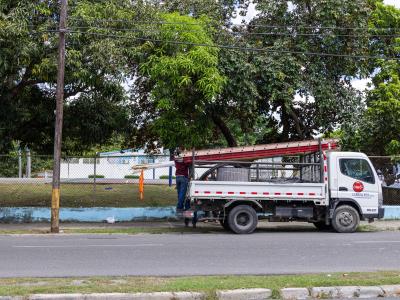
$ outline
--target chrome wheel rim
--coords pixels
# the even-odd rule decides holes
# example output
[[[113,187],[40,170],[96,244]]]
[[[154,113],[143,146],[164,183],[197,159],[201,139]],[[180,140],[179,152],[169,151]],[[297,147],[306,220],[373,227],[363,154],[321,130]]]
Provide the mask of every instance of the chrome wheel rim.
[[[238,213],[235,219],[235,222],[238,227],[244,228],[249,227],[251,223],[251,219],[250,215],[246,212],[241,212],[239,213]]]
[[[350,227],[354,222],[354,218],[353,216],[350,212],[344,211],[345,212],[341,212],[338,216],[338,220],[340,224],[341,225],[346,227]]]

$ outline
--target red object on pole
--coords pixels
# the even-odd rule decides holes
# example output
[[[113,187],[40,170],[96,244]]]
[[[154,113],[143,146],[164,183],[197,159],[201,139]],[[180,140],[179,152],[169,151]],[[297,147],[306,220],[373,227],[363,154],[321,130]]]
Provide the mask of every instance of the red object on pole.
[[[144,198],[144,171],[142,168],[141,173],[139,179],[139,192],[140,200],[143,200]]]

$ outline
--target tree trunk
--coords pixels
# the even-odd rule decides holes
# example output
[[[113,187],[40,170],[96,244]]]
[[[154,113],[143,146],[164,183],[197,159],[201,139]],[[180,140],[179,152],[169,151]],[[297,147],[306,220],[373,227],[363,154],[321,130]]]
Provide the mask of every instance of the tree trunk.
[[[285,103],[282,103],[281,110],[281,115],[282,133],[282,141],[288,141],[289,139],[289,133],[290,129],[289,116],[287,113],[285,105]]]
[[[301,139],[304,139],[304,133],[302,129],[304,126],[301,122],[297,115],[296,114],[293,109],[289,108],[288,111],[289,114],[292,118],[295,124],[295,127],[298,134]]]
[[[224,121],[220,116],[215,113],[211,112],[211,117],[214,123],[218,128],[221,132],[226,140],[229,147],[238,147],[237,142],[235,138],[232,134],[230,130]]]

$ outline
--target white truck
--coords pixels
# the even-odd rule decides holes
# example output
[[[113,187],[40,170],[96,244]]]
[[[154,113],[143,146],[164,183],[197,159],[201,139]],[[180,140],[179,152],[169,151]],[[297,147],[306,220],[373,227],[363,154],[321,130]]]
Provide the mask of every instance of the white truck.
[[[320,230],[333,229],[337,232],[348,233],[356,231],[360,220],[373,220],[384,216],[383,200],[381,183],[371,162],[365,154],[357,152],[345,152],[335,151],[337,144],[335,140],[321,141],[314,141],[256,146],[252,147],[232,148],[216,151],[193,152],[191,156],[187,153],[184,159],[192,164],[192,175],[201,172],[201,176],[190,181],[186,200],[191,202],[191,210],[184,213],[187,218],[195,216],[201,211],[210,219],[218,219],[224,228],[238,234],[248,234],[254,231],[260,218],[265,218],[271,221],[303,221],[312,223]]]

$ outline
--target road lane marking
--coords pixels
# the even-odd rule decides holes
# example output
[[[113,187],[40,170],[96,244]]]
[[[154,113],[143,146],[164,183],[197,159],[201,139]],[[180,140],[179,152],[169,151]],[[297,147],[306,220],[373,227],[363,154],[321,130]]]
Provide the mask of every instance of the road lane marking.
[[[87,245],[18,245],[14,245],[13,248],[77,248],[98,247],[160,247],[164,245],[162,244],[146,244],[126,245],[122,244],[118,245],[119,244],[114,245],[100,244],[91,244]]]
[[[352,243],[367,244],[373,244],[377,243],[375,244],[384,243],[400,243],[400,240],[384,240],[380,241],[355,241]]]

